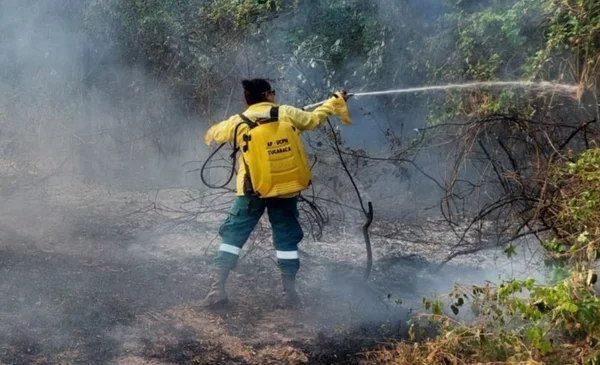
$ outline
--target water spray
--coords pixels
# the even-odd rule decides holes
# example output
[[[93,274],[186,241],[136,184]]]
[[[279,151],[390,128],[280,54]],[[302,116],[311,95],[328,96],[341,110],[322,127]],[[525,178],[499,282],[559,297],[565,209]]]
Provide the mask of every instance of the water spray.
[[[421,92],[434,91],[457,89],[468,89],[484,87],[528,87],[534,89],[538,89],[563,93],[567,94],[579,92],[580,88],[579,86],[565,84],[561,84],[543,81],[539,82],[517,81],[501,81],[497,82],[477,82],[458,84],[454,84],[431,86],[410,88],[379,91],[352,93],[348,93],[348,97],[374,96],[396,94]],[[303,110],[311,109],[323,104],[327,101],[325,100],[305,106]]]

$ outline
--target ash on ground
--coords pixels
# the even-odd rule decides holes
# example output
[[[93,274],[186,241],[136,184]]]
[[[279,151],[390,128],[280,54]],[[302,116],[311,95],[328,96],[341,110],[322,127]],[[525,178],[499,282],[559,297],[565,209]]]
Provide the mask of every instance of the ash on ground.
[[[370,280],[364,284],[362,277],[366,261],[365,247],[359,229],[326,233],[318,242],[307,237],[301,245],[301,270],[299,274],[299,288],[305,305],[300,311],[281,308],[281,284],[267,222],[263,220],[243,250],[239,266],[231,275],[227,285],[232,303],[220,310],[202,310],[197,304],[207,292],[210,284],[213,255],[218,246],[217,228],[226,213],[226,203],[217,211],[191,215],[180,202],[189,200],[189,193],[183,190],[148,191],[112,191],[86,184],[59,185],[7,197],[0,212],[3,221],[0,231],[0,269],[2,273],[0,307],[0,364],[7,364],[297,364],[360,364],[362,352],[374,348],[380,342],[405,338],[410,314],[419,311],[422,297],[451,289],[454,283],[497,279],[523,265],[511,261],[493,262],[494,254],[489,252],[459,258],[434,275],[429,269],[447,255],[448,247],[373,236],[374,264]],[[445,233],[431,229],[431,241],[442,241]]]

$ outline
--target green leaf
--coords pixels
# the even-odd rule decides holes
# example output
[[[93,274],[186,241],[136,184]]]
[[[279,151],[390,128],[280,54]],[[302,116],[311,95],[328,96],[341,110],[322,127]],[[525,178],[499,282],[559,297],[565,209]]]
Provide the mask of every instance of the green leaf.
[[[433,304],[432,306],[432,310],[434,314],[438,315],[442,315],[443,313],[443,309],[442,304],[440,301],[436,300]]]
[[[557,310],[563,310],[567,311],[571,313],[576,313],[579,309],[579,308],[575,303],[569,302],[568,303],[564,303],[557,307]]]
[[[516,251],[515,247],[511,244],[508,244],[504,249],[504,251],[508,258],[511,258],[512,256],[516,255]]]
[[[535,279],[531,278],[527,278],[525,282],[525,286],[528,290],[532,290],[533,287],[535,283]]]

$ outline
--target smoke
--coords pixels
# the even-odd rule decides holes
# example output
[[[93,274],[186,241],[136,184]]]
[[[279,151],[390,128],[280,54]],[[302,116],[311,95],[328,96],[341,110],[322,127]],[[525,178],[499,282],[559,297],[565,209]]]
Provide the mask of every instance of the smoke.
[[[4,154],[18,155],[22,160],[45,160],[49,166],[71,173],[73,177],[117,187],[136,188],[187,184],[187,176],[180,166],[184,162],[204,157],[204,149],[199,149],[202,133],[205,127],[198,116],[184,113],[172,99],[173,91],[163,79],[158,79],[149,74],[142,63],[131,63],[121,59],[118,28],[111,29],[104,14],[95,11],[96,2],[72,4],[68,1],[38,1],[20,2],[11,0],[2,3],[2,25],[3,29],[0,89],[2,93],[2,113],[12,138],[5,138]],[[95,29],[103,29],[108,35],[89,33]]]
[[[443,1],[408,1],[401,7],[394,1],[347,1],[334,6],[300,1],[299,8],[267,22],[260,32],[216,39],[217,29],[205,34],[178,34],[176,28],[159,44],[132,37],[120,20],[137,20],[119,0],[82,2],[63,0],[4,0],[0,5],[0,180],[2,197],[0,249],[1,291],[0,361],[10,363],[43,362],[48,353],[79,352],[73,356],[84,363],[100,363],[122,355],[130,346],[155,340],[138,318],[194,303],[206,293],[211,273],[210,258],[216,247],[218,227],[229,207],[232,194],[217,197],[201,185],[197,170],[210,152],[201,139],[208,126],[244,109],[239,80],[244,77],[273,77],[280,102],[300,106],[324,99],[331,91],[343,88],[355,92],[423,85],[424,76],[413,71],[406,48],[426,45],[407,43],[413,33],[428,28],[446,8]],[[441,260],[457,238],[449,232],[426,226],[426,233],[415,239],[415,227],[439,218],[439,201],[445,192],[437,185],[447,174],[448,146],[394,155],[409,148],[428,121],[426,97],[413,94],[349,100],[353,124],[346,127],[333,118],[344,144],[344,158],[364,200],[374,204],[378,228],[373,240],[376,261],[373,277],[375,292],[356,283],[355,274],[364,266],[364,248],[359,229],[363,219],[358,200],[330,142],[328,126],[304,136],[317,159],[314,171],[315,193],[335,202],[325,205],[334,218],[323,242],[306,242],[302,248],[309,257],[303,265],[302,284],[315,312],[301,318],[318,324],[339,325],[347,316],[337,312],[341,301],[355,307],[347,313],[352,319],[372,324],[403,317],[405,311],[381,300],[389,295],[419,302],[421,296],[450,289],[456,278],[470,283],[505,275],[527,275],[525,262],[491,271],[488,252],[432,275],[430,259]],[[275,313],[274,321],[289,319],[273,305],[280,289],[271,241],[257,234],[243,250],[249,253],[232,284],[241,306],[234,308],[249,324],[272,335],[264,343],[278,341],[266,314]],[[365,37],[364,51],[346,55],[335,45]],[[323,11],[344,15],[334,28],[318,14]],[[210,182],[222,181],[228,170],[210,170]],[[156,61],[152,52],[159,50],[170,56]],[[202,61],[200,66],[179,67],[192,59]],[[326,33],[327,42],[313,36],[317,31]],[[252,320],[261,307],[266,319]],[[367,154],[378,159],[357,158],[353,152]],[[340,234],[348,226],[355,230],[346,236]],[[332,63],[321,59],[334,52]],[[447,57],[446,50],[440,48],[439,58]],[[531,259],[524,251],[518,259]],[[480,259],[484,268],[473,268]],[[171,326],[156,324],[162,331]],[[371,16],[381,24],[373,26]]]
[[[0,363],[20,364],[36,362],[51,363],[102,363],[119,353],[120,344],[108,336],[113,327],[131,324],[136,314],[152,309],[163,310],[196,293],[194,283],[189,281],[178,287],[178,292],[164,292],[166,277],[178,278],[178,267],[196,263],[156,263],[128,258],[126,247],[134,242],[145,243],[135,235],[140,222],[124,221],[121,217],[139,208],[135,193],[152,187],[181,186],[186,182],[180,163],[204,156],[197,148],[203,126],[171,104],[168,89],[156,83],[143,66],[121,63],[110,44],[96,43],[85,30],[85,2],[61,0],[41,1],[6,0],[0,3],[0,187],[2,195],[0,257],[2,298],[0,305],[2,320],[0,340]],[[88,21],[101,23],[104,19],[93,19]]]

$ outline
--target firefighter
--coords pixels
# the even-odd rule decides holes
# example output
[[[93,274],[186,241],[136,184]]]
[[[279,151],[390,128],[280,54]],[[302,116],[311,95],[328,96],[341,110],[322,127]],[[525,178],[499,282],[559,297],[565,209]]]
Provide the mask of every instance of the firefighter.
[[[202,307],[224,304],[228,301],[228,295],[224,287],[230,271],[236,267],[240,251],[266,209],[270,221],[278,266],[281,272],[284,292],[284,302],[287,307],[298,307],[301,301],[295,287],[295,280],[300,264],[298,253],[298,244],[303,238],[303,232],[299,222],[298,199],[301,190],[307,188],[310,183],[310,171],[301,140],[291,135],[292,131],[298,135],[303,131],[316,129],[328,116],[337,115],[344,124],[351,124],[351,119],[347,109],[346,102],[349,96],[346,92],[337,92],[323,104],[310,112],[288,105],[278,105],[275,101],[275,91],[266,79],[241,80],[248,109],[241,114],[235,115],[209,128],[204,139],[207,145],[214,141],[221,144],[235,140],[244,152],[250,146],[246,156],[241,153],[236,185],[236,198],[230,209],[228,216],[219,228],[221,243],[214,259],[215,273],[210,291],[201,303]],[[290,153],[288,161],[293,161],[298,167],[287,178],[295,181],[280,181],[285,174],[270,174],[269,169],[275,169],[282,156],[270,162],[266,161],[279,153]],[[276,139],[277,143],[284,141],[286,146],[278,146],[268,151],[259,150],[266,147],[261,144],[256,144],[255,140],[267,141],[270,133],[287,133],[288,137]],[[276,110],[275,121],[281,125],[268,125],[264,122],[265,127],[251,129],[250,125],[262,116],[273,116],[273,110]],[[254,184],[261,187],[263,196],[247,186]],[[252,138],[244,137],[250,131],[255,134]],[[249,168],[253,174],[246,174]],[[264,177],[257,178],[256,173]],[[252,157],[256,161],[248,161]]]

